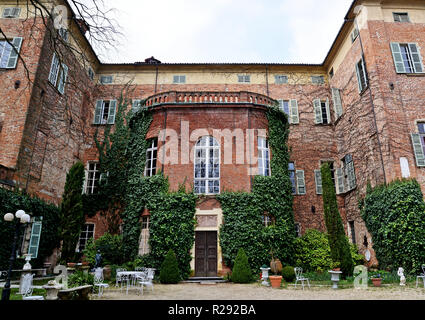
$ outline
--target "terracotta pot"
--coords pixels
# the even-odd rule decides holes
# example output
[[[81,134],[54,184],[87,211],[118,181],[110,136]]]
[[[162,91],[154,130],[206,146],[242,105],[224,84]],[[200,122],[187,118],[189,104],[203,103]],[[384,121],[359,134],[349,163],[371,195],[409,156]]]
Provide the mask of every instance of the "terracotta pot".
[[[331,270],[336,271],[341,271],[341,269],[339,268],[334,268]]]
[[[83,263],[82,261],[82,266],[88,266],[89,264],[89,262],[85,261]]]
[[[71,268],[74,268],[76,264],[77,263],[67,263],[67,266]]]
[[[275,288],[280,288],[282,280],[282,276],[269,276],[270,282],[272,287]]]
[[[376,287],[380,287],[382,282],[382,278],[373,278],[371,279],[374,286]]]

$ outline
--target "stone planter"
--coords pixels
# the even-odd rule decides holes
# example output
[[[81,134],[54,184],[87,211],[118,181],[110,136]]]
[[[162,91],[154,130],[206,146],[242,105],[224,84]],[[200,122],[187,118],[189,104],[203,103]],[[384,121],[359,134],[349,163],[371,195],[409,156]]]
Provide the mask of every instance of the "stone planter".
[[[272,288],[280,288],[282,280],[282,276],[269,276],[270,281]]]
[[[382,279],[383,278],[373,278],[371,279],[374,286],[377,287],[381,287]]]
[[[331,280],[333,284],[332,289],[338,289],[338,283],[340,280],[340,276],[342,273],[341,271],[337,271],[331,270],[332,271],[328,271],[331,275]]]
[[[268,273],[270,269],[271,268],[260,268],[262,272],[262,281],[263,279],[262,285],[267,286],[271,285],[267,281],[269,277]]]
[[[47,285],[42,286],[44,287],[42,288],[46,290],[46,300],[58,300],[58,293],[61,288],[62,290],[62,285],[47,284]]]

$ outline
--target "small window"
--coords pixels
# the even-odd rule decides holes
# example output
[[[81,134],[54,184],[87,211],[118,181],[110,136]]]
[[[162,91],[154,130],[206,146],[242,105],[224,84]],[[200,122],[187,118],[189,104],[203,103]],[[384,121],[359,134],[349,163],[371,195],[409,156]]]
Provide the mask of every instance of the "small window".
[[[324,76],[311,76],[311,80],[313,84],[324,84]]]
[[[270,155],[268,141],[266,138],[262,137],[258,137],[258,174],[262,176],[270,176]]]
[[[292,193],[294,196],[297,192],[296,183],[296,175],[295,164],[293,162],[289,162],[288,171],[289,169],[289,175],[292,187]]]
[[[87,171],[86,176],[86,180],[85,193],[88,194],[97,194],[98,189],[99,185],[100,176],[99,163],[95,162],[89,162]]]
[[[139,255],[142,256],[150,253],[149,239],[150,233],[149,229],[150,225],[150,217],[148,216],[142,216],[141,229],[140,239],[139,244]]]
[[[284,75],[275,75],[275,84],[284,84],[288,83],[288,76]]]
[[[354,28],[353,32],[351,34],[351,40],[353,44],[359,35],[359,30],[356,28]]]
[[[368,81],[366,68],[363,56],[362,58],[356,65],[356,71],[358,82],[359,92],[362,93],[368,86]]]
[[[146,162],[144,175],[147,177],[155,176],[157,168],[158,141],[156,138],[155,138],[150,141],[149,146],[146,152]]]
[[[289,101],[287,100],[278,100],[279,104],[279,108],[285,113],[289,116],[290,114],[289,105]]]
[[[186,82],[186,76],[184,75],[174,75],[173,78],[173,83],[176,84],[185,84]]]
[[[4,8],[2,17],[5,18],[19,18],[21,10],[20,8],[16,7],[11,7],[7,8]]]
[[[111,84],[113,81],[113,76],[101,76],[100,79],[100,83],[103,84]]]
[[[95,76],[93,69],[90,67],[88,69],[88,75],[89,79],[93,81]]]
[[[262,216],[262,222],[263,226],[267,227],[275,224],[275,218],[271,215],[267,213],[264,213]]]
[[[59,36],[66,42],[68,42],[69,36],[68,30],[64,28],[60,28],[58,31]]]
[[[409,13],[393,13],[394,21],[397,22],[410,22],[410,20],[408,14]]]
[[[350,191],[356,188],[356,180],[354,164],[353,160],[352,155],[349,154],[344,157],[342,161],[343,163],[343,167],[344,181],[345,185],[344,188],[346,192]]]
[[[76,252],[82,252],[85,248],[89,240],[94,238],[94,227],[95,225],[91,223],[87,223],[89,224],[85,224],[81,231],[79,240]]]
[[[238,82],[241,83],[250,83],[250,75],[238,75]]]

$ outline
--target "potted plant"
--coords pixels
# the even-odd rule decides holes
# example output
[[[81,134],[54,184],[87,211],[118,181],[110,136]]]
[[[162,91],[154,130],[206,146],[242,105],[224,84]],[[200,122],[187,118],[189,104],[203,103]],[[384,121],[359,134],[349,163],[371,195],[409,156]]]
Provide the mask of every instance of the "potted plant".
[[[371,276],[371,278],[372,282],[375,287],[380,287],[382,282],[382,279],[380,274],[378,274]]]
[[[282,279],[282,275],[280,275],[280,274],[282,270],[282,265],[281,261],[277,258],[274,257],[273,250],[271,250],[271,253],[272,259],[270,263],[270,268],[273,274],[269,276],[270,282],[272,287],[275,288],[279,288],[281,285]]]
[[[71,262],[67,263],[67,266],[70,268],[74,268],[76,265],[76,263],[72,263]]]
[[[340,266],[340,262],[338,261],[334,262],[333,263],[332,261],[331,266],[332,271],[341,271]]]

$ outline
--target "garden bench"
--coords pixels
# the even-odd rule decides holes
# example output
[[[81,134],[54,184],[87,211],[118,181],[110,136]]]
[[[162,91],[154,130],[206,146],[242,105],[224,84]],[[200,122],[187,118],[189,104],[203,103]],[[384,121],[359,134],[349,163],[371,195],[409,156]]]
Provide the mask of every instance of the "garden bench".
[[[62,300],[73,300],[71,299],[78,300],[89,300],[89,294],[92,290],[93,285],[84,285],[86,286],[81,286],[72,288],[59,290],[58,295],[59,299]]]

